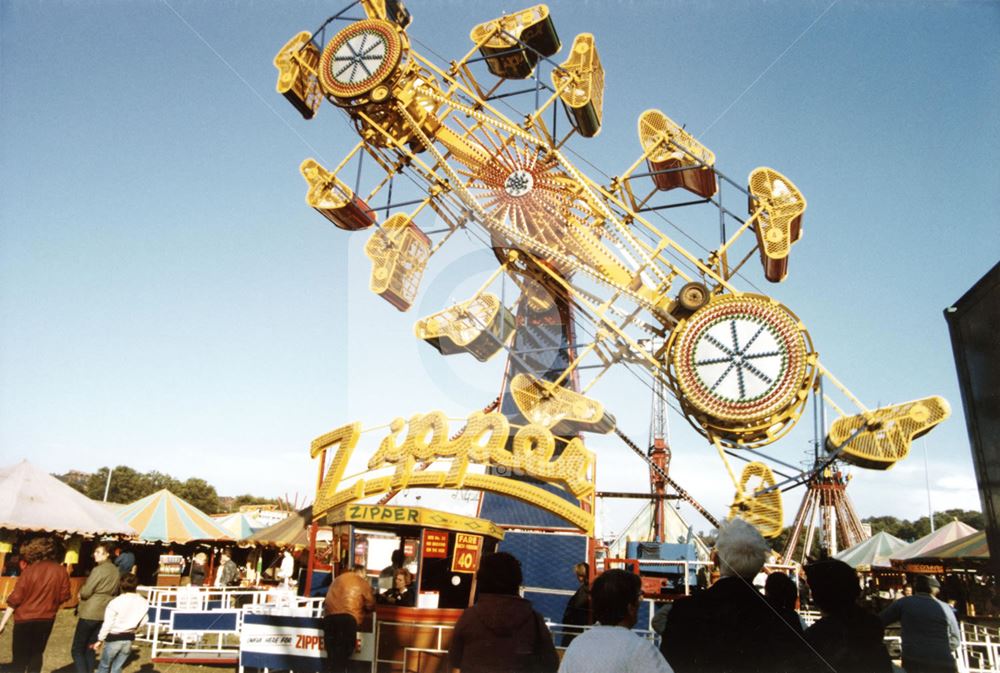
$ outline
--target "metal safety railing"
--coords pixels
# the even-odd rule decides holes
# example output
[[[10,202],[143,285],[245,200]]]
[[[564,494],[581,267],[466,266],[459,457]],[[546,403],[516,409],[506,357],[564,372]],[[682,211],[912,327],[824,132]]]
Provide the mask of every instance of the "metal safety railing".
[[[572,625],[546,620],[546,624],[552,636],[554,644],[558,650],[563,650],[567,648],[562,644],[563,637],[567,635],[578,636],[587,630],[591,629],[595,625]],[[657,632],[650,628],[646,629],[639,629],[635,628],[630,630],[642,638],[651,642],[655,647],[659,648],[661,637]]]
[[[246,613],[261,614],[281,614],[291,616],[321,616],[323,598],[301,598],[291,590],[281,588],[189,587],[140,587],[139,591],[147,595],[149,603],[147,624],[137,635],[137,640],[151,643],[151,660],[178,660],[225,663],[238,661],[243,617]]]
[[[958,661],[960,673],[977,673],[994,672],[1000,670],[1000,628],[962,622],[961,627],[961,641],[958,653]]]
[[[408,653],[447,654],[448,650],[444,648],[444,632],[454,630],[454,624],[427,623],[415,623],[395,621],[377,621],[374,626],[375,636],[374,644],[373,665],[372,670],[380,670],[381,664],[387,664],[393,667],[402,666],[406,671],[407,657]],[[379,658],[381,634],[384,627],[395,627],[418,628],[434,632],[427,641],[427,647],[403,647],[403,660]]]

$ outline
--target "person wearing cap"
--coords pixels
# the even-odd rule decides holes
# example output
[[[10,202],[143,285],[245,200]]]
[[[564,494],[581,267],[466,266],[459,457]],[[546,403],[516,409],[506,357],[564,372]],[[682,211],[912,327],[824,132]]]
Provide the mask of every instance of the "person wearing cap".
[[[907,673],[957,673],[957,666],[953,653],[959,646],[960,632],[957,620],[950,606],[936,598],[941,588],[938,580],[932,576],[918,575],[913,582],[914,594],[897,600],[879,615],[884,626],[899,622],[902,628],[902,664]]]

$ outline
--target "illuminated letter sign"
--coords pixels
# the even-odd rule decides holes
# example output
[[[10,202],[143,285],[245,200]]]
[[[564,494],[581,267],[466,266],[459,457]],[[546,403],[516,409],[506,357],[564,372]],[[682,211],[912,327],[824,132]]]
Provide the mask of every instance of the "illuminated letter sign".
[[[393,474],[358,480],[341,489],[344,472],[362,431],[359,422],[344,426],[313,440],[311,452],[314,458],[333,446],[338,449],[317,492],[313,512],[318,517],[337,507],[393,490],[419,487],[486,490],[521,500],[557,515],[589,534],[593,532],[593,508],[583,509],[571,501],[526,482],[467,471],[470,463],[508,468],[562,488],[577,500],[591,500],[594,489],[594,456],[578,437],[567,441],[556,437],[544,426],[533,424],[517,427],[509,451],[507,447],[512,425],[503,414],[475,412],[469,416],[465,426],[453,437],[449,432],[448,419],[441,411],[413,415],[408,422],[401,418],[395,418],[366,467],[371,471],[393,466]],[[416,470],[417,463],[432,463],[441,460],[451,461],[448,471]],[[557,441],[566,443],[558,457],[554,457]]]

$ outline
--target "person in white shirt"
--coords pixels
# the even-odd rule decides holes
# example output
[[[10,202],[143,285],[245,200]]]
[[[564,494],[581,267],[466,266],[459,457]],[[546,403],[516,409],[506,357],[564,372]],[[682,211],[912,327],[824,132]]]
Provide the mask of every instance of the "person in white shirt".
[[[97,673],[121,673],[131,650],[137,628],[146,622],[148,613],[148,600],[136,593],[139,579],[133,574],[123,575],[120,581],[121,594],[108,603],[104,615],[104,620],[94,648],[101,654]]]
[[[291,585],[294,579],[294,566],[295,562],[290,549],[286,547],[282,553],[282,558],[277,575],[278,579],[282,581],[283,585],[287,587]]]
[[[640,577],[624,570],[614,569],[603,573],[593,583],[590,594],[595,625],[576,637],[565,652],[558,673],[673,673],[673,670],[656,647],[648,640],[642,638],[630,630],[636,623],[642,594]]]

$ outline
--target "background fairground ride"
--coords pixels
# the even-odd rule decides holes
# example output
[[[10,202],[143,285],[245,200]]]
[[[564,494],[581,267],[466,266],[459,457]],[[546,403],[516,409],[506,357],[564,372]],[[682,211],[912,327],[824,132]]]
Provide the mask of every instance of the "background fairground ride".
[[[414,306],[425,271],[448,242],[461,237],[493,252],[498,266],[470,297],[415,320],[414,335],[445,356],[469,355],[482,362],[502,353],[506,363],[498,397],[452,425],[441,411],[394,419],[371,447],[356,448],[366,432],[359,424],[347,424],[314,441],[322,475],[315,507],[317,517],[359,501],[384,503],[400,491],[417,487],[481,491],[477,515],[507,531],[498,548],[514,552],[525,565],[526,594],[545,615],[558,617],[574,581],[567,567],[594,556],[595,498],[637,495],[595,492],[596,460],[583,443],[583,433],[614,433],[649,465],[651,487],[639,494],[655,502],[656,531],[664,531],[664,500],[684,499],[715,525],[719,521],[670,475],[665,433],[652,432],[647,450],[617,429],[611,406],[599,401],[601,379],[610,372],[629,371],[664,414],[668,403],[714,448],[735,492],[727,516],[742,515],[771,538],[783,530],[782,492],[807,483],[817,494],[840,462],[881,471],[907,456],[912,441],[949,416],[948,402],[935,396],[877,408],[866,407],[824,366],[806,328],[793,312],[761,291],[741,291],[759,270],[771,284],[786,280],[794,247],[802,235],[806,198],[785,173],[763,166],[742,179],[725,175],[712,152],[662,111],[650,108],[638,116],[636,145],[623,150],[618,175],[600,181],[588,175],[603,171],[586,161],[586,142],[602,129],[604,78],[597,35],[583,33],[564,43],[546,6],[538,5],[471,26],[469,50],[454,61],[432,60],[415,48],[407,31],[412,15],[399,1],[361,0],[292,39],[277,54],[278,90],[307,120],[316,116],[325,100],[343,115],[359,141],[335,166],[308,157],[300,164],[309,206],[348,233],[366,230],[371,290],[402,312]],[[809,408],[813,421],[816,455],[805,470],[763,449],[786,436]],[[719,237],[702,251],[668,236],[666,212],[676,221],[707,222]],[[822,505],[827,531],[852,517],[832,501]],[[345,474],[350,457],[370,456],[364,474]],[[808,494],[799,518],[810,531]]]

